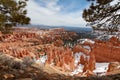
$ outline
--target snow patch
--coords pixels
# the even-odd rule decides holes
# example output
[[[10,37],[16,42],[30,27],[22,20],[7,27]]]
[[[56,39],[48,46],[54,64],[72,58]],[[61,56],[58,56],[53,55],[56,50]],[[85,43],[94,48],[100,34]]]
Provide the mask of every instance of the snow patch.
[[[37,60],[36,61],[36,62],[40,62],[41,64],[45,64],[45,63],[47,59],[47,55],[43,55],[45,56],[39,56],[41,57]]]
[[[83,72],[83,68],[84,66],[80,64],[77,68],[78,69],[75,69],[72,73],[71,71],[71,76],[72,76],[81,72],[82,73]]]
[[[88,39],[81,39],[77,41],[80,42],[82,44],[86,43],[84,42],[90,42],[88,43],[94,44],[95,42],[95,41]]]
[[[80,56],[82,56],[83,54],[84,58],[88,58],[89,60],[90,56],[88,56],[81,52],[78,53],[76,53],[74,54],[75,62],[75,66],[77,66],[77,65],[80,60]]]
[[[83,48],[90,50],[91,50],[90,46],[83,46]]]
[[[108,67],[109,63],[96,63],[96,69],[92,72],[97,73],[102,73],[107,72]]]

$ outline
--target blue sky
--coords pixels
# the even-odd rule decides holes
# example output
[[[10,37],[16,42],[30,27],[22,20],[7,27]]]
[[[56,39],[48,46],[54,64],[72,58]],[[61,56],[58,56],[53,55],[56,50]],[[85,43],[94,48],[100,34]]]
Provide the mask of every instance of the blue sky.
[[[31,19],[31,23],[34,24],[44,25],[57,26],[70,26],[81,27],[85,27],[86,23],[82,18],[82,13],[83,9],[88,8],[89,4],[86,0],[29,0],[27,7],[28,12],[27,17],[28,15]]]
[[[36,0],[34,1],[38,2],[39,5],[43,7],[47,7],[47,3],[49,3],[51,1],[58,1],[55,3],[56,5],[61,7],[61,11],[60,12],[64,13],[68,13],[73,12],[84,9],[86,7],[86,3],[87,4],[89,3],[85,0]]]

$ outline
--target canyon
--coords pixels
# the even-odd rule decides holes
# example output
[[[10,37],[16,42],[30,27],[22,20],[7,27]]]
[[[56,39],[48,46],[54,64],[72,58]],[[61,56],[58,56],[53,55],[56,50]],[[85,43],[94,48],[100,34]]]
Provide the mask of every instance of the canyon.
[[[8,55],[23,61],[27,59],[34,62],[35,63],[39,64],[43,70],[44,71],[51,74],[55,73],[59,74],[63,74],[67,76],[86,77],[93,76],[97,76],[114,74],[118,74],[120,70],[120,42],[119,38],[115,37],[110,38],[108,41],[84,39],[82,43],[78,40],[74,45],[66,42],[72,42],[77,36],[78,35],[74,32],[66,31],[65,29],[61,28],[46,29],[30,28],[21,28],[17,27],[19,28],[14,28],[13,32],[10,34],[4,34],[0,33],[0,52],[3,54]]]

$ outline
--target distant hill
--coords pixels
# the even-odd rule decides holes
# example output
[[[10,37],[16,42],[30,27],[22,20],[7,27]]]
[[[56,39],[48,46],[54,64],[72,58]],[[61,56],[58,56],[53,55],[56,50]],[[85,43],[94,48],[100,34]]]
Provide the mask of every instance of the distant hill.
[[[17,25],[20,27],[35,27],[43,29],[57,28],[63,28],[68,31],[72,31],[78,33],[88,33],[92,31],[92,28],[87,28],[81,27],[67,26],[55,26],[41,25],[35,25],[29,24],[31,25]]]

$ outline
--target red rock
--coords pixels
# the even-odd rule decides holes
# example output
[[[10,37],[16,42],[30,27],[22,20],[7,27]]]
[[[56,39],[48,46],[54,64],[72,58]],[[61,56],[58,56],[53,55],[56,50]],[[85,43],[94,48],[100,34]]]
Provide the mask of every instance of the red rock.
[[[96,61],[99,62],[111,62],[118,61],[119,63],[120,59],[119,53],[120,51],[120,42],[117,38],[113,37],[108,41],[107,42],[103,41],[99,41],[95,43],[93,48],[91,52],[89,52],[95,54]]]
[[[108,69],[107,72],[115,71],[116,70],[120,70],[120,62],[112,62],[108,65]]]
[[[84,74],[84,76],[88,77],[94,75],[94,73],[92,71],[88,70],[82,74]]]
[[[84,65],[83,72],[86,72],[87,71],[89,66],[88,65],[86,62]]]
[[[96,62],[94,54],[90,54],[90,57],[88,65],[89,66],[89,70],[92,72],[95,68],[95,64]]]
[[[88,50],[84,48],[80,45],[77,45],[73,47],[73,51],[74,53],[78,52],[82,52],[88,55],[89,54],[89,50]]]
[[[80,58],[80,62],[77,64],[81,64],[84,65],[85,64],[85,60],[83,55],[81,55]]]

